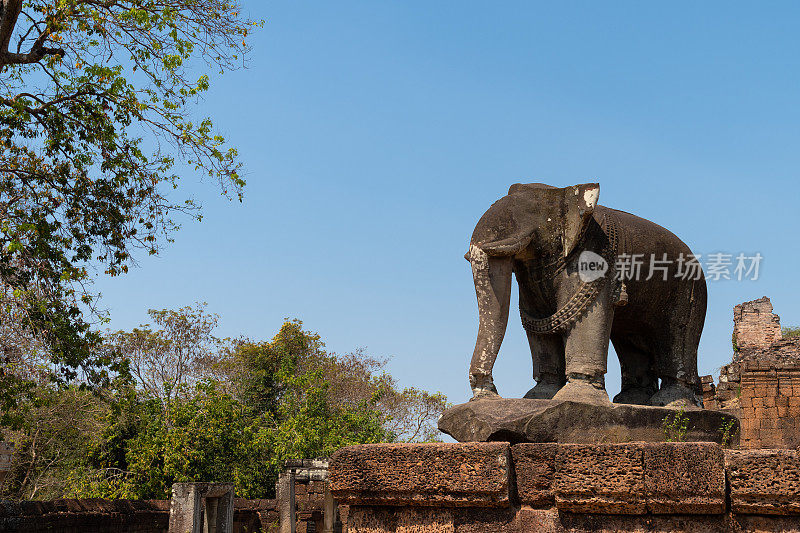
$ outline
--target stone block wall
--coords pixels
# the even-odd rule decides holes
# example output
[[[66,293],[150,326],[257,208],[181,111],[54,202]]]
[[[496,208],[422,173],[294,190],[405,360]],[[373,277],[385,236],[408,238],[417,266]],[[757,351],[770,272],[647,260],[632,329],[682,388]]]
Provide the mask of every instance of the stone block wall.
[[[0,532],[17,533],[46,531],[52,533],[167,533],[170,519],[170,500],[132,501],[128,500],[78,499],[66,500],[15,502],[0,500]],[[325,530],[324,513],[325,493],[327,474],[327,461],[305,460],[298,470],[295,482],[296,516],[296,533],[321,533]],[[276,533],[280,531],[280,501],[276,499],[245,499],[235,498],[234,503],[234,533]],[[335,533],[342,531],[341,521],[336,520],[330,529]],[[346,514],[347,506],[336,508],[334,512]],[[289,525],[285,524],[285,530],[289,532]]]
[[[0,501],[0,531],[11,533],[21,532],[32,533],[44,532],[53,533],[71,533],[75,532],[88,533],[167,533],[169,518],[169,500],[153,500],[143,501],[88,499],[66,499],[63,500],[17,502]]]
[[[741,377],[740,419],[741,423],[740,445],[744,448],[795,448],[800,446],[800,365],[787,365],[777,366],[769,362],[748,361],[743,363],[744,370]]]
[[[726,450],[714,443],[637,443],[600,445],[478,443],[365,445],[342,449],[330,459],[330,486],[339,503],[350,506],[346,521],[346,533],[557,533],[657,531],[662,532],[800,532],[800,457],[795,450]]]
[[[63,500],[14,502],[0,500],[0,533],[167,533],[170,515],[170,500],[140,500],[66,499]],[[236,499],[234,503],[234,533],[278,532],[278,514],[275,500],[252,500]]]
[[[297,525],[296,528],[297,533],[304,533],[312,531],[317,532],[322,532],[324,528],[323,523],[324,516],[323,511],[324,505],[325,481],[313,480],[304,481],[302,480],[295,483],[295,497]]]

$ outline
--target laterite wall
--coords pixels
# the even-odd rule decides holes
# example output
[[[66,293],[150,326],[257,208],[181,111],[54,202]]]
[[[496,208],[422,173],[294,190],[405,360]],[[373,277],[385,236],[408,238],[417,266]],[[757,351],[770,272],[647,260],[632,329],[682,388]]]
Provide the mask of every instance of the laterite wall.
[[[331,489],[339,503],[349,505],[347,533],[556,533],[657,531],[661,533],[678,532],[800,532],[800,458],[794,450],[726,450],[714,443],[638,443],[599,445],[470,443],[466,444],[395,444],[355,446],[339,450],[331,459],[329,475]]]
[[[743,362],[743,370],[741,378],[740,416],[741,428],[740,444],[744,448],[795,448],[800,446],[800,365],[786,365],[782,366],[756,361]]]

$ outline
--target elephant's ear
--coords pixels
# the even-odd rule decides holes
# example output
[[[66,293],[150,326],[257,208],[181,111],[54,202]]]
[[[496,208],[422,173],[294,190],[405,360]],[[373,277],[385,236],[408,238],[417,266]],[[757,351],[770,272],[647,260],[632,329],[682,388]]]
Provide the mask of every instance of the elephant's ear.
[[[564,256],[568,256],[576,246],[586,224],[591,217],[599,197],[599,183],[589,183],[564,188],[564,217],[563,232]]]

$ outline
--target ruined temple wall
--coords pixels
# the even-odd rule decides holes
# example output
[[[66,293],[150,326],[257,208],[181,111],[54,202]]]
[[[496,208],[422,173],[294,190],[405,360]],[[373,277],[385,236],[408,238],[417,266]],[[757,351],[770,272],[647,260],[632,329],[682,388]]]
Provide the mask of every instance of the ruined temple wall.
[[[796,448],[800,446],[800,339],[782,339],[779,317],[772,312],[773,308],[769,298],[765,297],[735,306],[733,315],[734,323],[733,341],[736,350],[732,362],[720,369],[719,382],[716,386],[711,376],[702,376],[704,407],[714,409],[729,409],[738,416],[741,423],[740,446],[746,449],[775,448]]]
[[[280,533],[288,533],[291,529],[289,483],[293,473],[295,481],[294,485],[295,509],[295,529],[296,533],[319,532],[325,531],[326,493],[328,485],[328,458],[318,458],[287,461],[277,483],[277,505],[280,511]],[[340,511],[331,500],[328,511],[331,528],[335,531],[341,532],[341,523],[335,518]]]
[[[765,348],[782,339],[780,320],[779,316],[773,313],[773,307],[769,298],[765,296],[759,299],[739,304],[734,307],[734,324],[733,337],[735,346],[740,350]]]
[[[17,532],[82,533],[167,533],[170,515],[170,500],[115,500],[93,499],[64,499],[62,500],[14,502],[0,500],[0,532],[7,533]],[[296,511],[296,533],[324,532],[324,498],[327,482],[324,478],[306,473],[298,474],[295,483]],[[278,499],[238,499],[234,499],[234,533],[280,532],[279,507],[281,503]],[[346,516],[346,506],[337,510]],[[341,524],[336,524],[335,531],[341,531]],[[14,448],[6,447],[9,455]],[[327,461],[322,470],[327,471]],[[287,524],[285,530],[290,530]]]
[[[65,499],[63,500],[15,502],[0,501],[0,531],[35,533],[41,532],[56,533],[71,533],[79,531],[83,533],[167,533],[169,518],[169,500],[151,500],[145,501],[86,499]]]
[[[115,500],[93,499],[65,499],[64,500],[13,502],[0,500],[0,532],[11,533],[167,533],[169,524],[170,500]],[[236,499],[234,505],[234,533],[270,532],[277,531],[278,514],[274,500],[252,500]]]
[[[452,444],[397,444],[356,446],[342,449],[331,458],[330,473],[331,489],[339,502],[350,506],[346,525],[348,533],[487,533],[675,532],[800,532],[800,458],[794,450],[726,450],[714,443],[639,443],[605,445],[476,443]]]
[[[318,480],[298,480],[295,484],[296,530],[297,533],[304,533],[312,531],[318,532],[322,532],[324,528],[323,522],[324,520],[324,497],[326,481]]]
[[[797,448],[800,444],[800,365],[789,365],[777,366],[770,362],[747,361],[743,363],[743,370],[741,378],[740,419],[741,427],[740,442],[741,448]]]

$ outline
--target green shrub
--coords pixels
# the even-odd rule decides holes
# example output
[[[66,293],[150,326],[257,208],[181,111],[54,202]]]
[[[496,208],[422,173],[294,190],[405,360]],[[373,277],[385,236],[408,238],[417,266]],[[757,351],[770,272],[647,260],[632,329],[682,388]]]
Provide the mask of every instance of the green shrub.
[[[671,415],[667,415],[663,420],[663,428],[667,442],[684,442],[688,428],[689,419],[685,414],[684,407],[681,407],[678,411]]]

